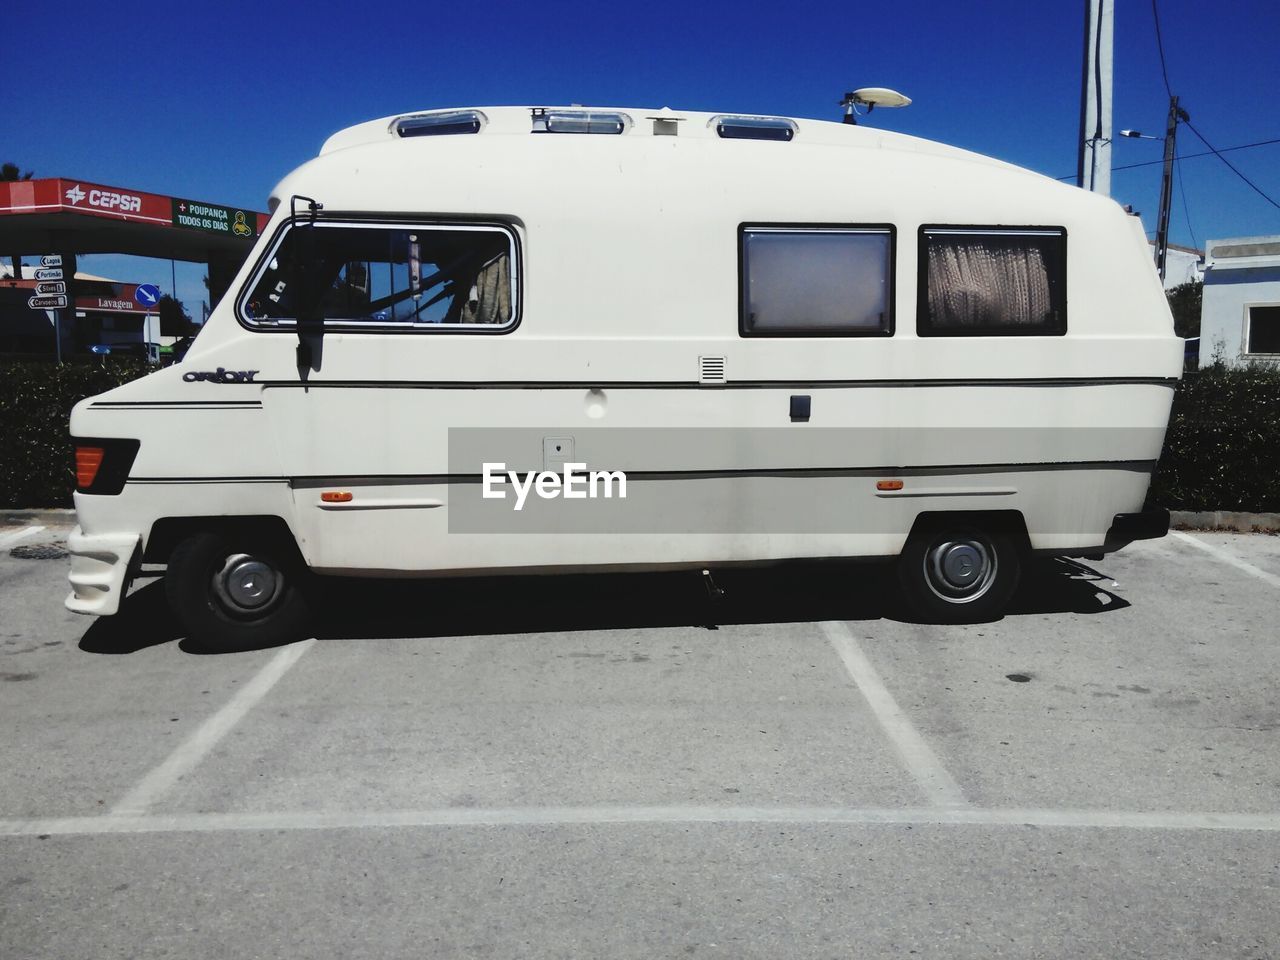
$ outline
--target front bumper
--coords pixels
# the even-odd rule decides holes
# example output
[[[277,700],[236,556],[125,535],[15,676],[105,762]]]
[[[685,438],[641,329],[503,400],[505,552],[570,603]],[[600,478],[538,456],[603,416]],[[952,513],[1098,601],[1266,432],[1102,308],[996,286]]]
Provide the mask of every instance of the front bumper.
[[[1170,515],[1167,509],[1149,509],[1136,513],[1123,513],[1115,515],[1113,522],[1106,536],[1105,550],[1109,551],[1116,550],[1136,540],[1161,538],[1168,534],[1170,523]]]
[[[128,589],[130,569],[141,540],[140,535],[119,534],[85,535],[78,525],[70,534],[67,542],[71,557],[71,570],[68,576],[72,589],[65,602],[66,609],[76,613],[103,616],[117,614],[123,594]]]

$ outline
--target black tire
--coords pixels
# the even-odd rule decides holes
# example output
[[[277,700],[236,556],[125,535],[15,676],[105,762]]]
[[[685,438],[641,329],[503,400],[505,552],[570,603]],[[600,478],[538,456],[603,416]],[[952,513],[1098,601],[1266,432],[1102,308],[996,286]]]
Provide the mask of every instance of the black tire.
[[[293,550],[247,534],[202,532],[181,541],[171,553],[164,580],[168,604],[193,641],[205,649],[225,652],[274,646],[304,638],[311,614],[306,588],[307,571]]]
[[[989,621],[1000,618],[1017,587],[1021,575],[1022,559],[1018,540],[1007,533],[986,528],[957,519],[953,524],[944,522],[913,532],[900,556],[898,564],[899,580],[909,616],[933,623],[964,623]]]

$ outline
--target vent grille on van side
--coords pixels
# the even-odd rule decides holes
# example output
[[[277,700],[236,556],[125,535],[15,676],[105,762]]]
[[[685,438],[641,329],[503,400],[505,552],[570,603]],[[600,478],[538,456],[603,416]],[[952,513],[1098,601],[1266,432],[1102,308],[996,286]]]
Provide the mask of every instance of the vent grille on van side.
[[[699,363],[700,373],[699,382],[705,384],[718,384],[726,382],[726,360],[724,356],[699,356]]]

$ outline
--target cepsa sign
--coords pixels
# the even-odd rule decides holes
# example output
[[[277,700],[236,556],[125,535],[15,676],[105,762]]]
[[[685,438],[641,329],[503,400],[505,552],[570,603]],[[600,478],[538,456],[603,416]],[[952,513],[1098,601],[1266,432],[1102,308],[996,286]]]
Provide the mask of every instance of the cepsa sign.
[[[121,219],[158,223],[168,223],[168,198],[140,192],[130,192],[95,184],[63,180],[58,180],[61,203],[62,207],[96,215],[117,217]]]
[[[67,197],[70,203],[76,204],[87,199],[88,205],[108,210],[118,210],[123,213],[140,212],[142,200],[140,196],[101,189],[94,187],[87,192],[78,184],[67,191]]]

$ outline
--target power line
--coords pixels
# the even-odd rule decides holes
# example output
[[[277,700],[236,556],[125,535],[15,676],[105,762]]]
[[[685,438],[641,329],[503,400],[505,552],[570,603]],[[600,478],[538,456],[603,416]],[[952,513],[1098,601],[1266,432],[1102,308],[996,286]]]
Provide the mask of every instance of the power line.
[[[1264,199],[1273,206],[1280,210],[1280,204],[1266,193],[1221,154],[1226,151],[1220,151],[1212,145],[1184,115],[1182,121],[1200,141],[1234,173]],[[1168,95],[1173,96],[1167,73],[1166,60],[1163,45],[1158,11],[1157,0],[1152,0],[1152,10],[1163,81]],[[1182,196],[1185,202],[1185,191]]]
[[[1152,0],[1152,8],[1153,18],[1163,80],[1168,96],[1173,96],[1167,73],[1165,56],[1162,39],[1159,16],[1157,6],[1157,0]]]
[[[1184,211],[1184,216],[1187,229],[1191,237],[1193,247],[1199,248],[1199,244],[1192,226],[1188,203],[1182,175],[1180,163],[1175,163],[1175,171],[1177,175],[1177,184]]]
[[[1280,210],[1280,204],[1266,193],[1222,155],[1222,152],[1213,147],[1207,140],[1189,120],[1183,120],[1184,124],[1198,137],[1205,146],[1242,180],[1274,207]]]
[[[1280,143],[1280,138],[1266,140],[1225,148],[1216,152],[1218,154],[1262,146]],[[1124,170],[1162,164],[1164,160],[1154,160],[1123,165],[1112,167],[1113,171]],[[1215,151],[1209,150],[1196,153],[1179,155],[1174,160],[1189,159],[1214,155]],[[1075,179],[1076,174],[1054,178],[1062,181]]]

